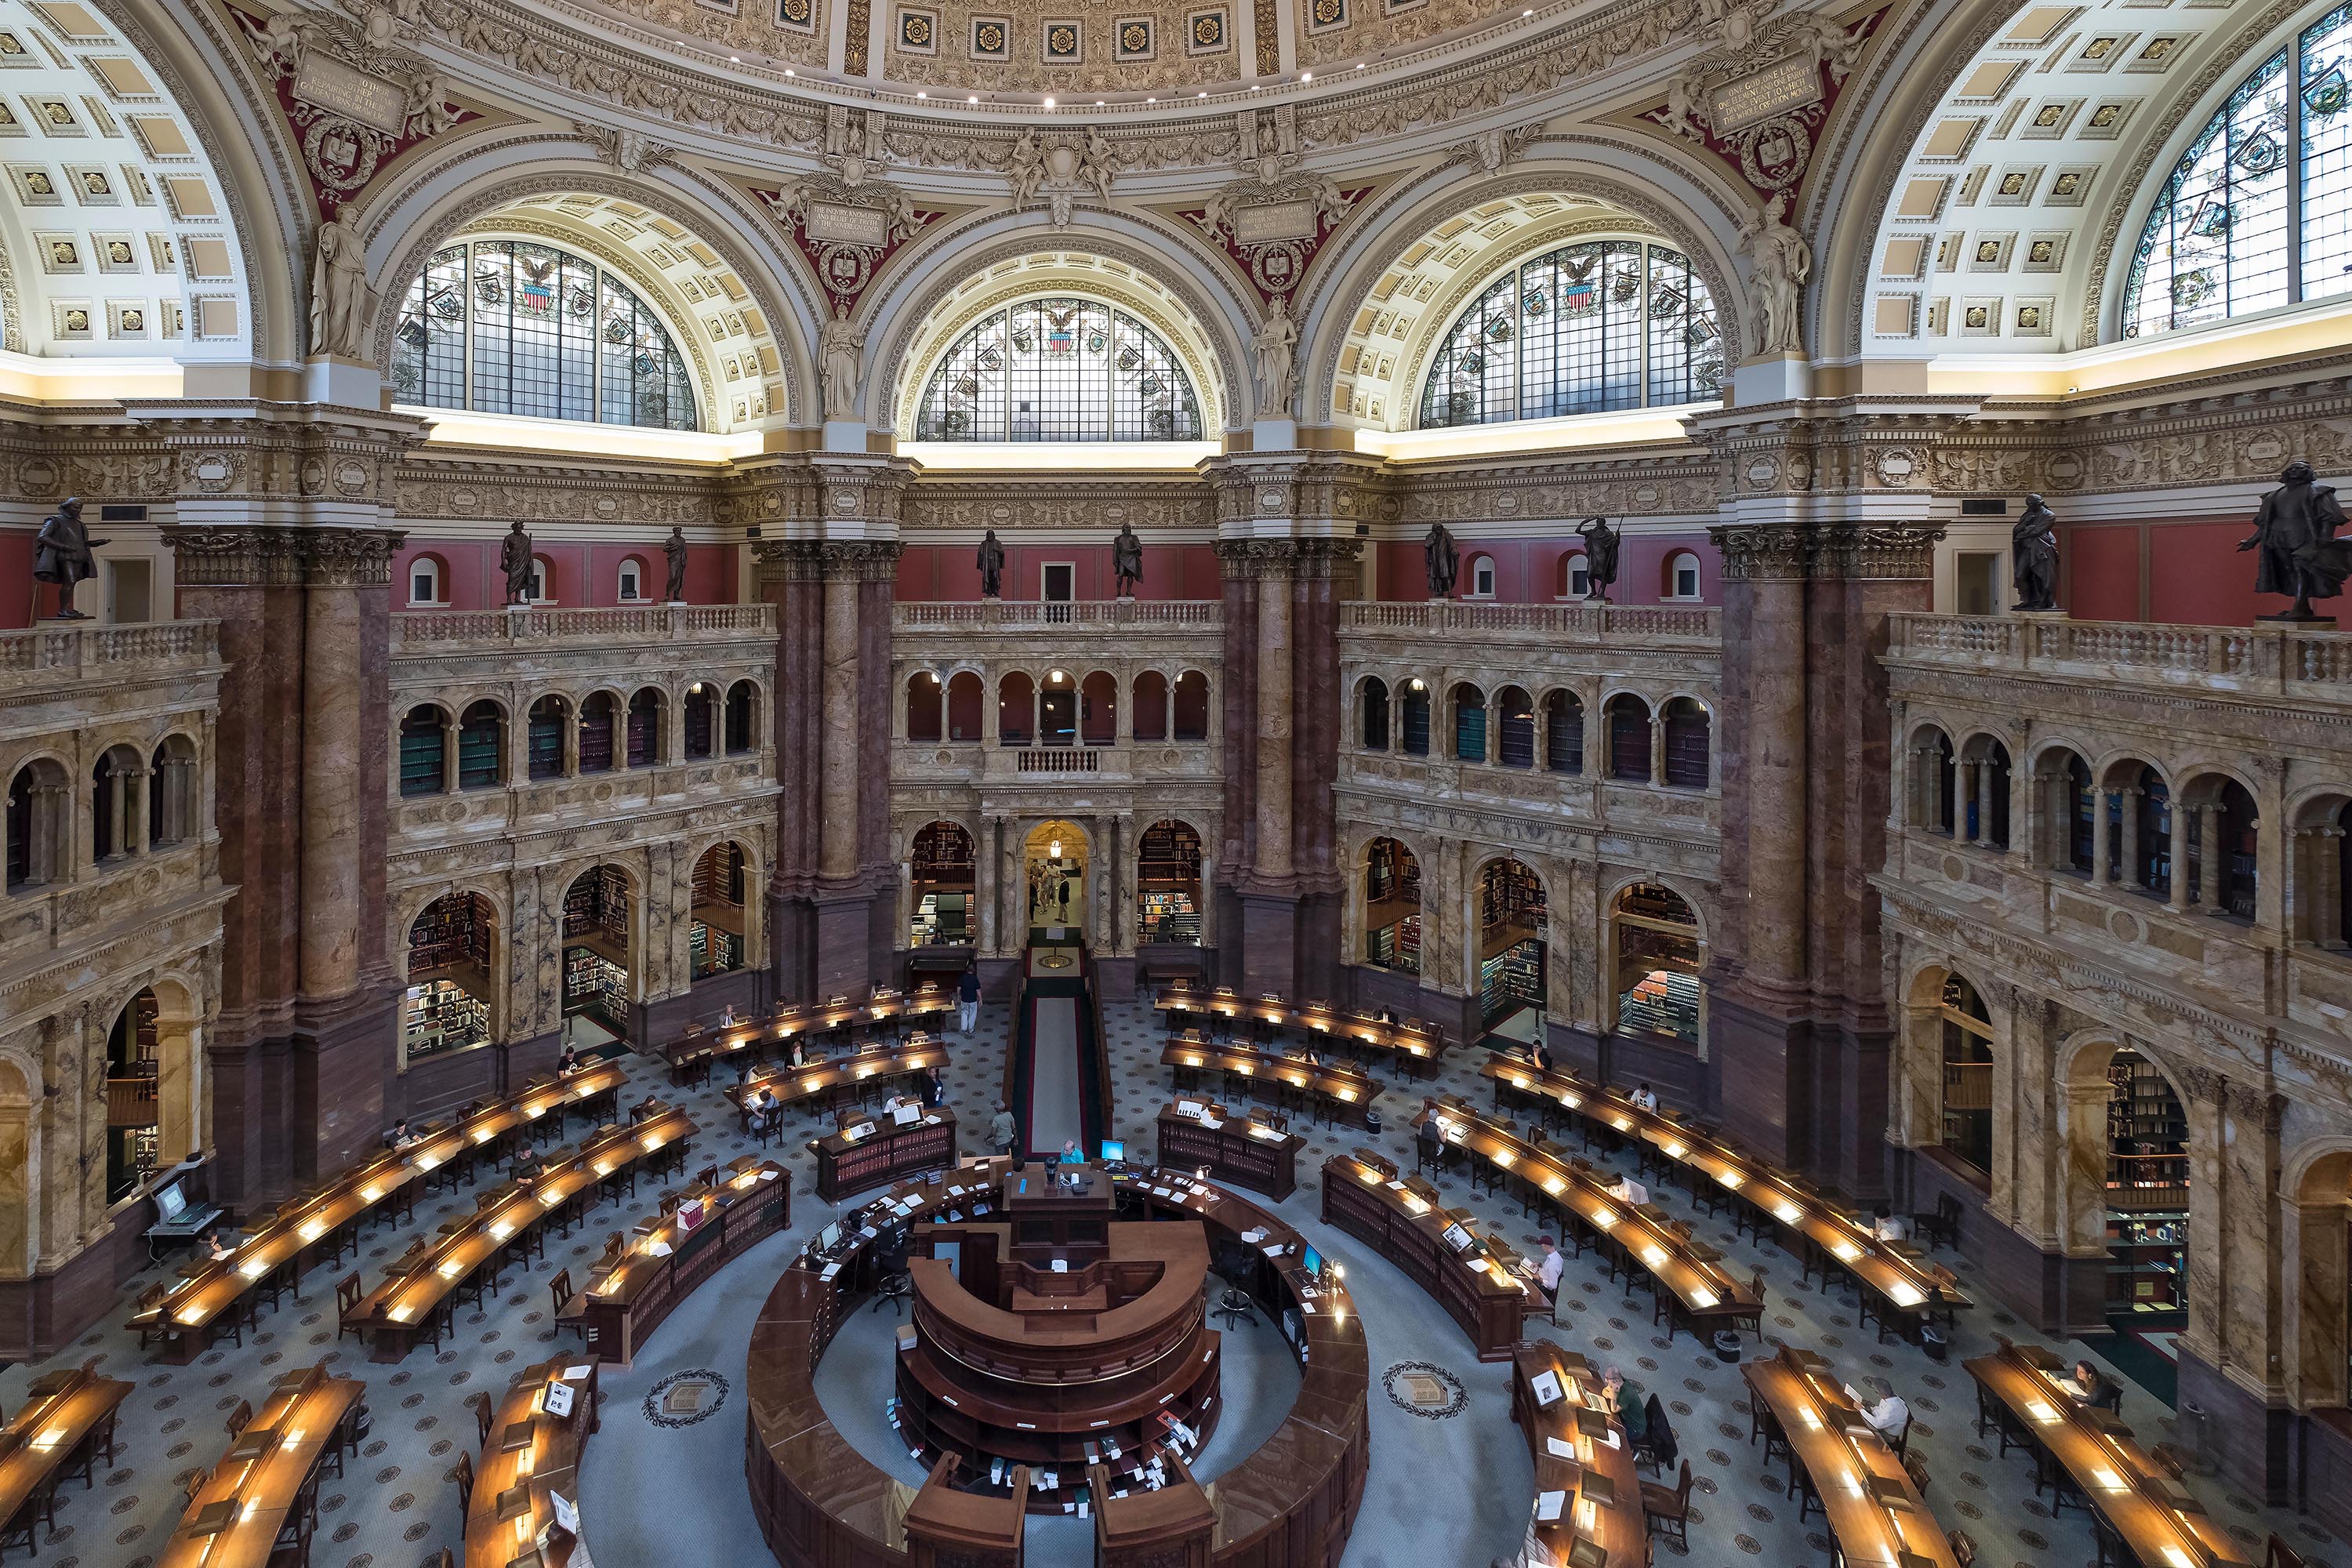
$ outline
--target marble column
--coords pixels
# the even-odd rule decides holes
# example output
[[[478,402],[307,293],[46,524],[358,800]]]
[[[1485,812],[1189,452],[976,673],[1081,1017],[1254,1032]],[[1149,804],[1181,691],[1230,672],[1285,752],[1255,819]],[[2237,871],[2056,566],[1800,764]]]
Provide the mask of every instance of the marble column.
[[[2092,792],[2093,817],[2091,880],[2095,886],[2104,888],[2115,876],[2110,823],[2110,796],[2107,791],[2095,787]],[[2062,837],[2062,859],[2063,840]]]
[[[853,579],[835,575],[824,583],[822,689],[825,731],[825,757],[821,786],[820,876],[845,881],[856,872],[858,797],[862,783],[853,752],[857,731],[856,697],[857,682],[858,584]]]
[[[992,956],[998,952],[998,838],[1001,824],[996,817],[982,817],[974,855],[975,881],[974,897],[976,927],[974,950],[979,956]]]
[[[1653,714],[1651,721],[1651,742],[1649,763],[1650,782],[1654,784],[1664,784],[1665,777],[1665,763],[1666,745],[1664,712],[1661,710]]]
[[[2124,886],[2146,890],[2142,850],[2139,839],[2144,791],[2135,785],[2119,792],[2121,811],[2118,879]]]
[[[1255,874],[1262,882],[1279,882],[1292,876],[1292,741],[1294,720],[1294,696],[1292,687],[1292,578],[1269,573],[1260,581],[1258,605],[1256,717],[1258,725]]]

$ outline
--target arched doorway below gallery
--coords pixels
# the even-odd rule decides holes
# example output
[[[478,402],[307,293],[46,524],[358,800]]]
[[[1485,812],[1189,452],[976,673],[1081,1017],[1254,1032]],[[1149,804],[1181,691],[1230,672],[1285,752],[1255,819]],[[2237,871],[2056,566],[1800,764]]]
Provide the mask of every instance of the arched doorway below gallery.
[[[692,879],[691,922],[688,938],[690,979],[696,981],[739,971],[747,966],[749,859],[741,846],[730,839],[709,847],[698,859]]]
[[[976,942],[976,856],[972,835],[961,825],[945,820],[928,823],[915,835],[908,864],[910,923],[907,937],[909,947],[969,945]]]
[[[1530,868],[1514,858],[1487,861],[1479,875],[1477,973],[1482,1030],[1525,1043],[1538,1039],[1543,1026],[1546,1005],[1548,901],[1543,882]]]
[[[628,873],[617,865],[597,865],[576,879],[565,894],[562,913],[563,1033],[568,1043],[583,1049],[632,1038],[635,964],[634,899]]]
[[[142,988],[122,1007],[110,1026],[107,1046],[106,1201],[110,1205],[130,1196],[157,1167],[159,1147],[160,1006],[153,989]]]
[[[454,891],[433,901],[413,921],[408,935],[405,990],[402,1006],[402,1060],[404,1064],[482,1045],[494,1037],[492,974],[496,973],[497,913],[489,900],[471,891]]]
[[[1023,867],[1025,922],[1032,941],[1082,941],[1087,922],[1088,847],[1085,834],[1073,823],[1064,820],[1043,822],[1030,833],[1025,842]]]
[[[1145,829],[1139,840],[1137,875],[1138,903],[1136,938],[1138,944],[1198,945],[1202,939],[1202,843],[1196,831],[1181,821],[1165,818]]]
[[[1416,858],[1403,844],[1392,838],[1376,837],[1366,845],[1363,875],[1365,931],[1363,963],[1403,973],[1419,974],[1421,967],[1421,871]]]

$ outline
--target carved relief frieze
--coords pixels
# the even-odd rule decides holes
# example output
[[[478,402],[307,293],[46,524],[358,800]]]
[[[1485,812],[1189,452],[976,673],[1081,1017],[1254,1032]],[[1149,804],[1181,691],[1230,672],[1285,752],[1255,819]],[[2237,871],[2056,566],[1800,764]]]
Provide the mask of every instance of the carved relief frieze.
[[[1013,490],[1000,484],[924,480],[908,489],[900,525],[910,531],[1001,528],[1081,528],[1208,529],[1213,527],[1213,498],[1207,488],[1192,482],[1079,483],[1027,486]]]

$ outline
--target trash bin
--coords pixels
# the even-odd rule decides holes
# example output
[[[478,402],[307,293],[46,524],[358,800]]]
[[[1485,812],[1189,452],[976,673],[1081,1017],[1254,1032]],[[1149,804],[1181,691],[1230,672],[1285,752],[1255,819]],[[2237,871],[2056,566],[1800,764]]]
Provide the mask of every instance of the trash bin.
[[[1931,1361],[1939,1365],[1948,1363],[1949,1343],[1942,1326],[1931,1321],[1921,1325],[1920,1346]]]
[[[1715,1332],[1712,1342],[1713,1351],[1717,1360],[1727,1365],[1739,1363],[1742,1356],[1742,1342],[1738,1333],[1729,1329]]]
[[[1367,1109],[1365,1112],[1365,1123],[1368,1133],[1377,1137],[1383,1128],[1381,1115],[1376,1110]]]

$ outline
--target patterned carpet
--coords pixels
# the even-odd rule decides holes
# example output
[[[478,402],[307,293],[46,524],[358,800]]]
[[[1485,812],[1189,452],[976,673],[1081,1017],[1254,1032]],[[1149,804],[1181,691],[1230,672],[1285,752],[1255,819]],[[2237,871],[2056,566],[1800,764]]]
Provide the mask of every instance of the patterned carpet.
[[[96,1357],[102,1371],[140,1385],[122,1413],[120,1462],[89,1493],[68,1482],[39,1557],[50,1568],[147,1568],[181,1516],[184,1479],[222,1456],[226,1414],[283,1371],[324,1358],[368,1383],[374,1434],[344,1479],[322,1483],[318,1568],[410,1568],[461,1539],[452,1464],[476,1436],[466,1397],[554,1352],[548,1283],[558,1268],[583,1269],[608,1233],[656,1206],[656,1186],[641,1181],[636,1199],[598,1210],[485,1312],[460,1313],[454,1342],[391,1367],[370,1363],[351,1340],[336,1345],[331,1271],[313,1272],[303,1301],[263,1313],[260,1331],[183,1368],[147,1364],[133,1337],[111,1321],[47,1363],[0,1372],[0,1404],[13,1410],[42,1372]],[[1343,1568],[1484,1568],[1514,1537],[1532,1474],[1508,1410],[1504,1370],[1475,1362],[1460,1331],[1389,1264],[1315,1221],[1322,1160],[1367,1141],[1360,1130],[1316,1128],[1301,1158],[1302,1188],[1280,1211],[1344,1265],[1363,1310],[1375,1373],[1372,1477]],[[1910,1345],[1870,1343],[1841,1294],[1800,1287],[1794,1257],[1734,1236],[1724,1220],[1701,1221],[1733,1263],[1769,1270],[1768,1336],[1820,1351],[1852,1382],[1885,1376],[1918,1415],[1912,1440],[1930,1464],[1929,1505],[1941,1523],[1970,1531],[1988,1568],[2074,1568],[2093,1562],[2090,1526],[2078,1513],[2052,1520],[2022,1453],[1998,1459],[1973,1434],[1974,1390],[1958,1363],[2017,1323],[1990,1305],[1962,1317],[1951,1365],[1937,1368]],[[1685,1333],[1668,1343],[1650,1327],[1647,1294],[1607,1286],[1590,1258],[1569,1261],[1555,1338],[1641,1380],[1665,1403],[1698,1476],[1689,1555],[1702,1563],[1826,1563],[1830,1546],[1750,1448],[1743,1381]],[[592,1478],[635,1445],[703,1441],[740,1452],[740,1340],[712,1342],[681,1317],[656,1331],[626,1380],[632,1397],[610,1399],[591,1458]],[[603,1568],[740,1560],[749,1507],[737,1459],[687,1468],[698,1495],[596,1485],[583,1500],[587,1537]],[[1148,1159],[1156,1114],[1171,1096],[1150,1008],[1115,1003],[1104,1008],[1117,1094],[1114,1133]],[[2254,1562],[2268,1531],[2282,1533],[2318,1568],[2352,1568],[2352,1555],[2308,1522],[2201,1481],[2196,1488]],[[997,1092],[1007,1016],[989,1005],[973,1041],[956,1037],[946,1088],[972,1142]],[[365,1234],[360,1267],[369,1284],[409,1240],[472,1205],[463,1193],[423,1203],[407,1226]],[[702,1125],[696,1149],[721,1159],[753,1151],[715,1087],[680,1096]],[[702,1290],[755,1301],[793,1248],[777,1241],[738,1261]],[[1517,1243],[1533,1248],[1533,1226],[1457,1173],[1439,1180],[1447,1203],[1477,1210]],[[796,1235],[823,1226],[803,1118],[792,1128]],[[713,1519],[709,1533],[670,1531],[660,1553],[633,1548],[655,1533],[612,1518],[652,1495],[669,1520]],[[1393,1086],[1384,1095],[1386,1152],[1412,1165],[1403,1126],[1418,1096]],[[2124,1413],[2145,1439],[2168,1436],[2168,1411],[2134,1387]],[[1486,1103],[1473,1055],[1455,1051],[1441,1086]],[[625,1101],[663,1086],[658,1063],[629,1056]],[[1980,1280],[1947,1252],[1972,1295],[1986,1300]],[[1687,1195],[1661,1186],[1653,1194],[1678,1213]],[[1463,1503],[1465,1483],[1480,1489],[1481,1507]]]

